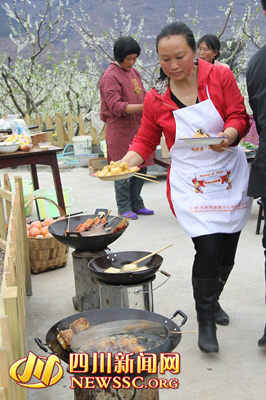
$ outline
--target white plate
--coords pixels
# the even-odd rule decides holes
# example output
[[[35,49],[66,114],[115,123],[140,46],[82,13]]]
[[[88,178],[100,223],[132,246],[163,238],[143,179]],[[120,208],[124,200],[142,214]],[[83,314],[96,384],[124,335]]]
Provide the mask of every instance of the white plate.
[[[19,143],[13,143],[5,142],[1,142],[0,145],[0,153],[12,153],[17,151],[19,146]]]
[[[135,172],[125,174],[109,176],[97,176],[95,172],[93,175],[93,176],[105,181],[116,181],[120,180],[127,179],[133,176],[137,171],[133,171]]]
[[[223,140],[227,138],[228,137],[208,137],[204,138],[186,138],[178,139],[184,141],[187,145],[191,146],[206,145],[213,145],[220,144]]]

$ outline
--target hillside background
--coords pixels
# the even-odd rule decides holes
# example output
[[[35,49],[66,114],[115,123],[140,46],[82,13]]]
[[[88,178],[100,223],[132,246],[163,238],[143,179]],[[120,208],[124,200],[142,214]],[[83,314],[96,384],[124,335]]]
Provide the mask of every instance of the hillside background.
[[[196,10],[198,10],[198,25],[193,26],[191,22],[189,24],[196,36],[200,30],[200,34],[211,33],[215,34],[221,30],[225,21],[225,14],[217,8],[219,7],[228,7],[228,0],[221,0],[218,2],[211,0],[175,0],[174,2],[177,18],[187,23],[188,19],[184,17],[187,13],[191,18],[195,16]],[[143,34],[147,36],[144,40],[153,41],[160,29],[167,21],[171,6],[171,0],[146,0],[142,1],[136,0],[132,0],[129,2],[123,0],[122,5],[126,14],[130,13],[133,22],[132,31],[139,23],[142,16],[145,20]],[[113,19],[114,13],[119,13],[118,0],[87,0],[83,2],[86,11],[90,16],[93,22],[95,31],[100,31],[113,25]],[[10,51],[12,45],[8,37],[10,32],[8,23],[4,11],[0,6],[0,52]],[[80,38],[78,34],[69,24],[66,31],[64,38],[68,40],[68,48],[74,52],[81,49]],[[69,0],[69,8],[66,12],[66,17],[70,19],[73,11],[76,15],[80,15],[79,0]],[[242,18],[246,1],[240,0],[234,1],[234,10],[237,17]],[[260,23],[260,28],[263,35],[266,36],[266,25],[261,12]],[[58,41],[54,47],[55,54],[59,56],[62,48],[62,42]],[[35,5],[37,10],[45,4],[44,0],[34,0],[33,4]],[[230,39],[230,31],[227,27],[226,33],[223,35],[223,39]],[[0,0],[0,5],[6,1],[7,0]],[[251,48],[251,52],[257,50]]]

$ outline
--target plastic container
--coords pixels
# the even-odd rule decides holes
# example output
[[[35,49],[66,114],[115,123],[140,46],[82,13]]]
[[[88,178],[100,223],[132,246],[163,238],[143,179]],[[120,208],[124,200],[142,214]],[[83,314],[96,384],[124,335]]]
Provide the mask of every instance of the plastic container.
[[[91,159],[95,159],[99,157],[99,154],[94,153],[96,154],[84,155],[76,155],[76,157],[78,161],[78,163],[82,166],[88,167],[89,165],[89,160]]]
[[[82,155],[90,155],[92,152],[92,137],[88,135],[84,135],[80,136],[76,136],[72,138],[72,140],[74,147],[74,152],[75,156]]]
[[[104,154],[104,157],[107,158],[107,145],[105,140],[104,140],[100,142],[100,148]]]
[[[37,200],[41,219],[45,219],[49,217],[56,218],[60,216],[60,214],[57,207],[54,205],[44,200],[40,199]],[[69,214],[71,213],[71,207],[73,204],[73,198],[71,194],[73,188],[69,187],[64,187],[62,188],[63,192],[64,200],[66,208],[66,213]],[[56,193],[54,188],[42,188],[44,189],[39,189],[34,191],[34,196],[43,196],[48,198],[52,200],[57,203],[57,198]]]
[[[22,180],[23,187],[23,191],[24,203],[25,204],[30,200],[33,198],[33,185],[31,181],[29,180]],[[32,213],[32,203],[31,203],[26,207],[25,211],[26,217],[30,216]],[[14,180],[10,180],[11,188],[12,192],[15,192],[15,182]]]

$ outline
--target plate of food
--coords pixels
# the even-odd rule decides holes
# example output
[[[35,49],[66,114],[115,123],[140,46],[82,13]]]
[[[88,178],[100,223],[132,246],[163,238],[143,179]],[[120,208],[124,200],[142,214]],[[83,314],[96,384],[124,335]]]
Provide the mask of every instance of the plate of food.
[[[204,137],[200,138],[186,138],[178,139],[184,141],[187,145],[191,146],[214,145],[219,144],[227,137]]]
[[[125,179],[127,179],[133,176],[140,169],[137,167],[129,167],[128,163],[124,162],[118,163],[111,161],[109,165],[107,165],[101,170],[100,170],[93,174],[93,176],[97,177],[102,180],[107,181],[115,181]]]
[[[187,138],[185,137],[181,139],[178,139],[184,141],[187,145],[191,146],[206,145],[214,145],[219,144],[227,137],[211,137],[209,134],[205,133],[204,132],[202,129],[198,129],[192,138]]]

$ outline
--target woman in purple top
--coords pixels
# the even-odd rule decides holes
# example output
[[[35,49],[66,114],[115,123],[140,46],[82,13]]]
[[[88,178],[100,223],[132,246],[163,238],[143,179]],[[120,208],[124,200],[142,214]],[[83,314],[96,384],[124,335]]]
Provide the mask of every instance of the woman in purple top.
[[[129,36],[124,37],[122,36],[114,43],[114,55],[115,63],[111,63],[103,75],[99,83],[101,99],[101,118],[106,124],[106,138],[108,157],[108,162],[121,160],[128,151],[130,145],[140,126],[142,115],[144,97],[146,92],[141,79],[140,73],[133,67],[139,55],[141,50],[138,42]],[[140,195],[144,181],[133,176],[129,179],[114,182],[118,212],[122,216],[132,219],[138,219],[138,214],[143,215],[150,215],[154,214],[153,210],[149,210],[145,208],[142,197]],[[145,163],[140,166],[141,170],[138,172],[147,173],[147,166],[153,164],[153,160],[154,154]]]

